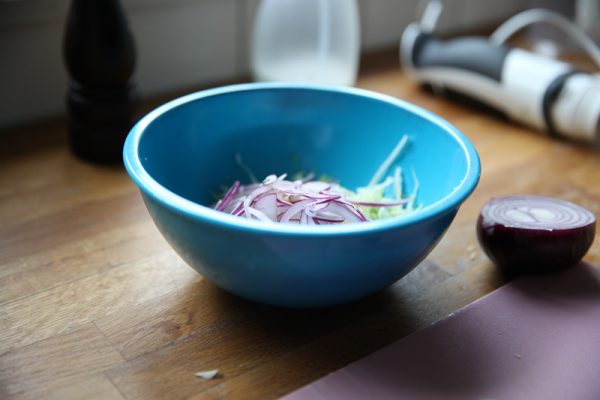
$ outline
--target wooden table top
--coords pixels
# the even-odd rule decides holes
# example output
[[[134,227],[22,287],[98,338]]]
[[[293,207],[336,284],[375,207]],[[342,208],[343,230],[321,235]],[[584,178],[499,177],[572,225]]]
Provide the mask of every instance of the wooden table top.
[[[78,160],[67,151],[64,122],[58,121],[0,135],[0,399],[25,398],[88,399],[219,398],[268,399],[283,395],[444,317],[501,285],[504,281],[479,248],[475,234],[475,221],[481,206],[492,196],[516,193],[549,194],[576,202],[600,214],[600,157],[596,151],[557,140],[424,92],[405,76],[395,62],[362,72],[358,86],[386,93],[413,102],[444,117],[466,134],[474,143],[482,160],[482,176],[478,188],[462,207],[450,229],[431,255],[406,277],[379,294],[353,304],[325,310],[291,311],[250,303],[219,290],[183,263],[161,236],[148,215],[137,189],[121,167],[98,167]],[[594,265],[600,264],[600,247],[597,240],[585,259]],[[219,369],[219,377],[206,381],[193,375],[195,371]]]

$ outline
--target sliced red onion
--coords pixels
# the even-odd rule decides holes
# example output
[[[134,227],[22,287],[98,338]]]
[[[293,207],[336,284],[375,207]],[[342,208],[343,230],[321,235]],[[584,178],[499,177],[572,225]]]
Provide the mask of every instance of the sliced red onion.
[[[250,210],[252,204],[256,197],[271,190],[271,186],[270,185],[266,185],[264,186],[260,186],[257,188],[244,199],[243,203],[244,207],[244,211],[249,218],[250,216],[254,215]]]
[[[297,202],[291,206],[284,212],[279,221],[280,222],[285,223],[290,221],[290,219],[300,212],[306,207],[310,205],[315,203],[315,201],[310,199],[305,199],[307,200],[302,200]]]
[[[255,208],[251,207],[247,207],[245,210],[247,214],[252,216],[264,222],[275,222],[272,220],[266,215],[261,211]]]
[[[304,192],[319,193],[323,191],[329,190],[331,187],[331,183],[319,181],[309,181],[311,182],[302,183],[301,188]]]
[[[314,220],[319,222],[336,223],[341,223],[345,221],[345,219],[341,217],[338,217],[333,214],[325,213],[320,213],[313,217]]]
[[[299,185],[293,182],[284,180],[277,180],[279,181],[273,183],[273,188],[279,191],[290,191],[298,188],[300,186]]]
[[[298,181],[292,182],[284,180],[285,176],[269,175],[261,184],[241,185],[237,182],[229,189],[223,199],[216,204],[216,209],[238,216],[267,221],[307,224],[328,224],[348,222],[364,222],[368,220],[356,206],[375,207],[382,207],[401,206],[409,203],[408,199],[384,202],[345,200],[343,196],[331,183],[314,181],[306,182]],[[388,178],[380,185],[380,189],[391,184],[395,180]]]
[[[279,192],[277,195],[277,204],[281,206],[290,206],[293,204],[280,197]]]
[[[219,201],[215,207],[215,209],[219,211],[223,211],[228,207],[232,200],[239,190],[240,185],[240,181],[235,181],[233,185],[230,188],[225,194],[222,200]]]
[[[300,224],[308,225],[308,222],[309,218],[306,212],[303,211],[302,213],[301,211]],[[311,218],[310,218],[311,220],[313,219]]]
[[[270,175],[269,175],[262,181],[263,185],[267,185],[272,184],[278,180],[278,178],[276,175],[272,174]]]
[[[511,274],[545,272],[563,269],[578,263],[589,249],[594,239],[596,222],[595,215],[585,208],[557,198],[529,195],[500,197],[492,199],[482,208],[477,225],[478,238],[483,249],[490,258],[498,267]]]
[[[243,202],[241,201],[237,203],[237,204],[232,210],[230,213],[230,214],[235,215],[239,215],[243,212],[244,208]]]
[[[313,208],[315,212],[318,212],[324,209],[330,201],[323,201],[316,204],[315,204]],[[331,201],[335,201],[335,198],[334,200]]]
[[[360,210],[355,206],[351,203],[344,203],[344,204],[351,212],[355,213],[362,222],[368,221],[368,220]]]
[[[363,215],[352,210],[344,205],[337,202],[331,202],[323,209],[326,211],[332,213],[341,217],[348,222],[363,222],[367,220]]]
[[[400,206],[409,203],[409,199],[403,199],[403,200],[391,202],[367,202],[350,200],[351,203],[355,205],[373,207],[383,207]]]
[[[318,194],[308,193],[302,196],[302,197],[319,201],[320,202],[327,202],[336,200],[340,200],[342,196],[337,194]]]
[[[273,222],[277,221],[277,197],[275,193],[269,192],[258,197],[252,206],[255,209],[261,212]]]
[[[358,207],[383,207],[406,206],[406,209],[412,209],[413,198],[401,199],[401,178],[400,167],[396,167],[394,177],[388,176],[383,182],[379,182],[408,141],[405,135],[377,170],[368,187],[357,189],[358,197],[353,200],[346,199],[345,196],[353,196],[352,192],[334,183],[313,180],[313,174],[294,181],[286,180],[286,174],[278,176],[273,174],[267,176],[262,182],[243,185],[236,181],[214,208],[232,215],[265,221],[314,225],[319,224],[336,224],[348,222],[364,222],[368,220]],[[251,172],[241,161],[239,153],[236,157],[239,165],[253,178]],[[383,193],[393,185],[394,197],[388,199]],[[391,209],[378,215],[395,215],[397,210]],[[383,201],[360,200],[361,196],[367,199],[382,197]],[[415,179],[415,188],[419,186]]]

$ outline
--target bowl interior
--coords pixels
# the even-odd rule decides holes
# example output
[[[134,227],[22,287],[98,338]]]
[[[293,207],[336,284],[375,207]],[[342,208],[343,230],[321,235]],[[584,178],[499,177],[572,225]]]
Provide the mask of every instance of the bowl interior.
[[[385,96],[367,95],[357,90],[330,90],[315,88],[267,86],[242,90],[215,91],[212,95],[193,95],[166,105],[167,113],[159,110],[147,117],[139,140],[138,155],[142,166],[151,177],[167,189],[189,200],[209,207],[215,200],[215,195],[225,185],[231,185],[235,179],[248,183],[248,175],[236,160],[236,153],[260,180],[269,174],[312,172],[332,177],[345,186],[353,189],[367,183],[377,168],[405,133],[409,136],[409,143],[396,164],[403,168],[403,190],[409,194],[415,186],[412,170],[420,183],[418,202],[426,207],[448,196],[468,177],[473,156],[462,141],[460,133],[441,119],[401,102],[393,102]]]

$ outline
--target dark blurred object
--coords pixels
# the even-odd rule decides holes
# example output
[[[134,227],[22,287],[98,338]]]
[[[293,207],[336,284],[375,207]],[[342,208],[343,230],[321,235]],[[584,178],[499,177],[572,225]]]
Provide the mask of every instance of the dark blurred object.
[[[64,40],[64,58],[70,78],[67,97],[70,142],[72,151],[85,160],[102,163],[109,163],[121,160],[122,149],[125,138],[134,121],[136,99],[135,86],[131,79],[135,63],[135,51],[133,38],[129,30],[125,14],[119,0],[72,0],[67,19]]]

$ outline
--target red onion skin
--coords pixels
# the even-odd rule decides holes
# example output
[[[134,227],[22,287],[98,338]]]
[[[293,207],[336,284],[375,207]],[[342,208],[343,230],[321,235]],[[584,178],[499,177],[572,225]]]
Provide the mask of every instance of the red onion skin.
[[[540,273],[556,271],[565,269],[578,263],[588,251],[593,242],[595,234],[595,220],[584,226],[572,228],[550,230],[540,229],[509,227],[498,223],[492,224],[488,222],[484,223],[484,217],[480,214],[477,224],[477,234],[480,245],[491,260],[502,270],[511,275],[516,275],[524,273]]]

